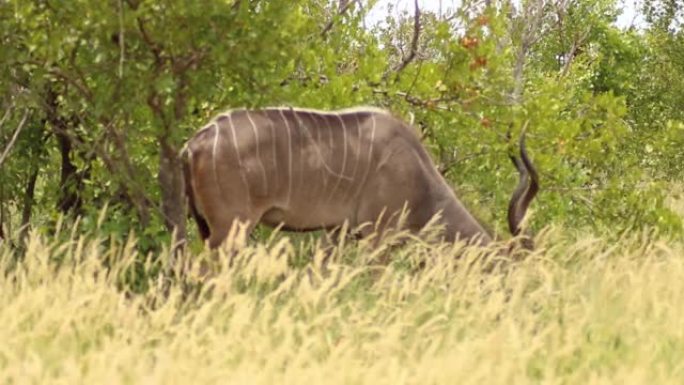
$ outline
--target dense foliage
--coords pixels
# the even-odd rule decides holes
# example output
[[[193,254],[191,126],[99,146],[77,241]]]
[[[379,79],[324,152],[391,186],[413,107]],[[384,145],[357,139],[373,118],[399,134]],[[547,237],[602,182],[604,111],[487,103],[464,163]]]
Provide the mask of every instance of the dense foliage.
[[[620,232],[651,225],[671,234],[681,231],[681,219],[665,205],[673,181],[681,180],[684,168],[684,34],[680,26],[682,5],[677,1],[649,2],[643,10],[646,22],[638,29],[615,26],[618,5],[615,0],[525,1],[521,7],[510,1],[462,1],[458,7],[437,13],[424,9],[417,15],[411,10],[377,24],[368,21],[375,2],[303,0],[251,1],[216,1],[76,0],[65,2],[12,0],[0,2],[0,114],[0,234],[18,246],[29,228],[45,233],[53,232],[56,222],[81,220],[81,228],[96,230],[117,238],[136,232],[143,250],[158,249],[169,241],[173,228],[181,238],[186,232],[178,151],[184,140],[217,112],[235,106],[287,105],[329,109],[365,104],[383,107],[415,123],[443,172],[452,181],[462,199],[486,222],[503,229],[505,203],[515,182],[515,173],[506,156],[523,126],[528,127],[528,147],[541,172],[543,191],[536,203],[532,226],[539,228],[551,223]]]

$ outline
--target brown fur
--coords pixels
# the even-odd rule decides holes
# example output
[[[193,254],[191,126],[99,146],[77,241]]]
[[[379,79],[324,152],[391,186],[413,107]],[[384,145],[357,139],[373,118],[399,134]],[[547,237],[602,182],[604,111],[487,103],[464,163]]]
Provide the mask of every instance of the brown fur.
[[[405,227],[417,233],[434,215],[441,213],[440,223],[445,227],[444,238],[449,241],[461,238],[484,245],[493,239],[457,198],[437,169],[411,126],[385,112],[375,109],[361,109],[331,112],[283,108],[270,108],[261,110],[236,110],[220,115],[188,141],[184,150],[184,171],[190,210],[197,221],[201,236],[214,248],[220,245],[235,221],[249,222],[250,226],[260,223],[292,230],[333,229],[347,222],[351,228],[380,219],[379,230],[383,231],[396,225],[397,213],[406,207],[409,211]],[[536,172],[530,182],[528,177],[532,169],[521,139],[521,155],[524,161],[515,163],[522,177],[510,206],[509,221],[515,232],[537,190]],[[361,237],[374,230],[371,225],[361,230]]]

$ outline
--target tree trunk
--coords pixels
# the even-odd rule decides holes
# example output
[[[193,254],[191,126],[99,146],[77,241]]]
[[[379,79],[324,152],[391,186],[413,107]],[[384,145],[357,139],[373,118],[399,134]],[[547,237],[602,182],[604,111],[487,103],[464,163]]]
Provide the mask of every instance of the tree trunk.
[[[59,145],[61,156],[60,194],[57,205],[60,212],[65,214],[72,212],[78,214],[82,205],[82,201],[78,192],[83,182],[81,178],[82,173],[79,173],[76,167],[71,160],[72,148],[72,144],[70,138],[63,132],[57,132],[56,135]]]
[[[36,183],[38,174],[38,168],[36,167],[31,173],[27,182],[24,195],[22,211],[22,215],[19,238],[20,245],[23,242],[29,230],[33,204],[34,204],[35,188]]]
[[[160,144],[161,145],[159,171],[158,178],[161,190],[162,200],[162,212],[167,229],[174,234],[174,241],[176,246],[182,246],[185,242],[187,236],[186,231],[185,199],[184,194],[184,183],[182,171],[182,164],[177,150],[171,146],[165,138],[160,138]]]
[[[47,120],[50,124],[57,139],[61,158],[61,171],[57,207],[61,213],[66,214],[73,212],[78,215],[82,205],[82,201],[79,192],[83,184],[83,180],[86,173],[83,171],[79,171],[72,161],[73,149],[72,128],[73,124],[70,120],[60,116],[57,99],[58,95],[52,87],[48,87],[46,99],[47,109]]]

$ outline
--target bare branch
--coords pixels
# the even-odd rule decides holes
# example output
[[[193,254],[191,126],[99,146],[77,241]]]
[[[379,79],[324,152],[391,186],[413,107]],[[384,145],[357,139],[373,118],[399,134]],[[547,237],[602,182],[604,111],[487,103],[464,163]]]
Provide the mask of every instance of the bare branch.
[[[163,47],[159,44],[154,41],[150,36],[145,26],[145,24],[142,18],[138,17],[136,19],[138,26],[138,30],[140,31],[143,42],[149,47],[152,52],[155,59],[155,65],[159,68],[161,67],[165,59],[163,52]]]
[[[124,23],[124,0],[120,0],[119,3],[119,40],[120,55],[119,66],[119,71],[118,75],[120,79],[123,78],[124,65],[125,59],[125,35],[124,30],[125,32]]]
[[[5,113],[1,119],[0,120],[0,129],[4,124],[6,120],[7,120],[10,115],[11,112],[14,107],[14,105],[13,105],[6,109]]]
[[[396,73],[403,71],[405,67],[413,61],[417,54],[420,34],[421,30],[421,26],[420,19],[421,14],[420,9],[418,4],[418,0],[414,0],[415,13],[414,14],[414,26],[413,35],[410,48],[409,54],[404,57],[399,65],[395,70]]]
[[[325,38],[332,28],[334,26],[335,16],[339,17],[345,14],[350,7],[354,4],[358,2],[358,0],[348,1],[339,3],[341,5],[337,14],[329,20],[327,24],[324,27],[321,33],[321,37]]]
[[[488,148],[484,148],[483,150],[461,156],[457,156],[455,150],[452,154],[447,153],[440,161],[437,166],[438,171],[444,176],[451,172],[453,168],[457,165],[462,164],[467,161],[484,156],[491,154],[492,149]]]
[[[590,31],[586,29],[581,36],[576,36],[574,40],[571,48],[569,52],[565,56],[564,64],[560,74],[561,77],[565,77],[569,71],[574,60],[577,55],[578,50],[585,42],[588,36]]]
[[[27,109],[24,114],[10,141],[5,148],[3,152],[0,156],[0,168],[8,156],[17,139],[19,134],[23,128],[25,124],[29,114],[29,110]]]
[[[514,87],[510,96],[512,105],[521,104],[525,81],[524,74],[524,68],[526,64],[528,55],[530,50],[542,36],[541,29],[544,13],[545,0],[536,0],[522,4],[522,14],[517,23],[523,23],[520,27],[521,29],[520,46],[518,47],[513,71]],[[512,13],[509,17],[513,20],[514,16]],[[516,23],[513,23],[514,29]]]
[[[450,110],[447,106],[438,105],[439,102],[446,101],[443,99],[434,99],[424,100],[414,96],[406,92],[402,91],[397,91],[391,94],[388,90],[374,89],[372,93],[388,96],[397,96],[402,98],[408,103],[415,106],[420,107],[428,107],[443,110]]]
[[[81,81],[82,79],[79,73],[79,79],[76,79],[69,74],[58,67],[53,65],[48,68],[47,70],[50,74],[62,79],[67,83],[73,85],[80,92],[83,97],[89,101],[93,100],[92,99],[92,92],[90,88],[85,83]],[[44,65],[44,63],[32,60],[26,61],[31,64],[40,65]]]
[[[451,111],[448,105],[443,105],[439,103],[449,103],[453,102],[461,104],[465,104],[476,98],[460,101],[456,98],[447,98],[443,97],[430,99],[422,99],[404,91],[397,91],[390,93],[389,91],[381,89],[374,89],[371,91],[375,94],[388,96],[395,96],[403,98],[408,103],[416,107],[437,109],[438,110]]]

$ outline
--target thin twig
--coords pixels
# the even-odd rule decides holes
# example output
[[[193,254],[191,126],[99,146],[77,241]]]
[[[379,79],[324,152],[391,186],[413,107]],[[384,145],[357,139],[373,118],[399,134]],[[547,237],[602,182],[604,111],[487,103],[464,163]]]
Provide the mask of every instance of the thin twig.
[[[72,77],[66,72],[59,68],[55,66],[48,68],[49,73],[58,77],[70,84],[76,87],[83,97],[90,101],[92,100],[92,92],[85,83],[83,84]]]
[[[393,96],[397,96],[402,98],[408,103],[414,106],[421,107],[427,107],[435,109],[448,111],[452,110],[448,106],[440,105],[438,103],[451,101],[448,99],[442,98],[438,98],[434,99],[424,100],[412,95],[407,92],[401,91],[396,91],[390,95],[390,91],[379,89],[374,89],[371,91],[375,94],[385,95],[386,97]]]
[[[0,128],[2,127],[7,119],[10,115],[11,112],[14,108],[14,102],[10,107],[6,109],[5,113],[1,119],[0,120]]]
[[[421,74],[424,61],[420,61],[418,65],[418,68],[416,72],[413,80],[407,92],[408,93],[410,94],[414,90],[419,78]]]
[[[464,155],[460,157],[456,156],[449,156],[450,159],[445,159],[440,162],[437,167],[440,174],[444,176],[448,175],[455,166],[479,157],[488,155],[492,153],[491,148],[486,148],[481,151]]]
[[[574,40],[571,48],[569,52],[565,56],[565,62],[563,67],[561,71],[561,77],[565,77],[568,73],[577,53],[577,51],[584,43],[586,39],[589,34],[590,30],[585,30],[581,36],[577,36]]]
[[[136,19],[138,26],[138,30],[140,31],[143,42],[147,45],[152,52],[155,59],[155,64],[157,68],[161,68],[165,59],[166,59],[163,54],[163,47],[156,43],[150,36],[145,26],[145,24],[142,18],[138,17]]]
[[[349,8],[359,0],[355,0],[353,1],[349,1],[338,11],[337,15],[336,15],[329,20],[324,27],[321,33],[321,37],[325,38],[330,31],[334,25],[335,18],[341,16],[346,13]]]
[[[17,139],[19,134],[23,128],[25,124],[29,114],[29,110],[27,109],[24,114],[20,122],[11,139],[0,157],[0,168],[8,156],[10,151],[14,145]]]
[[[528,54],[531,49],[541,37],[541,28],[544,12],[544,0],[537,0],[535,1],[522,4],[522,14],[519,21],[523,23],[522,27],[520,46],[518,47],[513,70],[513,77],[514,83],[512,92],[510,96],[513,105],[521,105],[524,91],[525,77],[525,68]],[[512,22],[514,16],[510,15]],[[517,24],[512,23],[513,26]]]
[[[402,62],[399,65],[395,70],[396,73],[403,71],[405,67],[409,65],[415,58],[417,54],[421,29],[420,17],[421,15],[420,9],[418,4],[418,0],[414,0],[414,5],[415,9],[414,16],[414,26],[413,35],[410,48],[409,54],[403,58]]]
[[[119,3],[119,46],[120,50],[119,71],[118,75],[121,80],[123,78],[123,74],[125,58],[125,49],[124,26],[124,0],[120,0]]]

